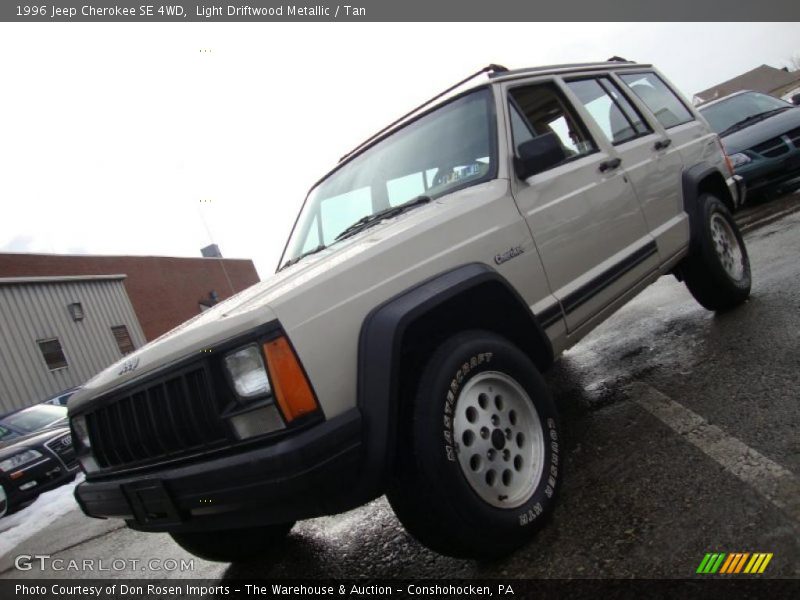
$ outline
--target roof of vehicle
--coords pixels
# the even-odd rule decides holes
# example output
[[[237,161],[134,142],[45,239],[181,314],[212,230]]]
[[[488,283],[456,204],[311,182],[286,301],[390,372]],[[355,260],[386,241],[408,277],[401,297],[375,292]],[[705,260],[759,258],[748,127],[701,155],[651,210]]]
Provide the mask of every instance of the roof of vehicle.
[[[703,110],[713,105],[720,103],[729,99],[735,96],[744,94],[749,93],[756,93],[770,96],[764,93],[753,90],[740,90],[730,94],[696,106],[697,110]],[[781,100],[780,98],[776,98],[777,100]]]
[[[573,63],[550,65],[535,67],[517,69],[494,73],[489,75],[489,78],[494,81],[501,81],[534,75],[549,74],[555,74],[610,69],[651,68],[652,65],[623,60],[610,60],[601,62]]]
[[[335,170],[343,163],[359,154],[393,132],[401,128],[425,112],[429,111],[459,95],[490,83],[496,83],[536,75],[559,74],[574,72],[605,70],[614,70],[636,68],[652,68],[651,64],[642,64],[620,58],[615,56],[606,61],[596,62],[559,64],[515,69],[509,69],[501,65],[491,64],[477,71],[424,102],[374,134],[341,157]],[[476,80],[483,74],[488,75],[488,80]]]
[[[68,388],[61,391],[48,397],[44,400],[40,402],[42,404],[51,403],[53,400],[61,398],[62,396],[74,394],[81,386],[74,386],[69,388]]]

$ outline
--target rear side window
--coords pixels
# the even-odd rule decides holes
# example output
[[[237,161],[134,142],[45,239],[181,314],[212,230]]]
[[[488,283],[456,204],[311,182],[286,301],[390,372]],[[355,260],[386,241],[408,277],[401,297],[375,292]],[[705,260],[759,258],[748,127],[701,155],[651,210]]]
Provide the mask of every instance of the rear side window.
[[[640,116],[628,101],[608,78],[587,79],[577,80],[567,82],[567,86],[572,90],[603,131],[607,138],[614,144],[622,143],[651,132]]]
[[[639,98],[648,107],[663,126],[668,128],[692,121],[694,118],[692,114],[679,98],[655,73],[638,73],[634,74],[620,74],[620,77]]]

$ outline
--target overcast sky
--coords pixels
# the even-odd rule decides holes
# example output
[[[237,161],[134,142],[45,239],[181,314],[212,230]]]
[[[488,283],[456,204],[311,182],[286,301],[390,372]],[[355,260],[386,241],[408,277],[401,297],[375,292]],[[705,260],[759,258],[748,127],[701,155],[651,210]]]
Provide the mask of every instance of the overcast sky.
[[[688,96],[764,63],[779,67],[800,53],[800,24],[358,24],[330,23],[184,24],[4,23],[0,25],[0,206],[0,251],[194,256],[213,239],[226,257],[253,258],[262,280],[272,273],[307,189],[349,149],[402,113],[471,72],[493,61],[512,68],[555,63],[603,60],[613,55],[655,64]]]

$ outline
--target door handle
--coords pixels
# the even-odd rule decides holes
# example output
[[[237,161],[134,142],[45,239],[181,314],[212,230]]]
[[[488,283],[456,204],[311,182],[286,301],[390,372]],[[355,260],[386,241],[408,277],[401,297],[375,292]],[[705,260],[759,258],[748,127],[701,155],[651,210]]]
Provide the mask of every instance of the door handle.
[[[672,139],[668,138],[665,139],[656,141],[654,145],[654,149],[657,150],[661,150],[666,148],[670,146],[672,142]]]
[[[619,167],[622,162],[620,158],[614,158],[603,162],[599,164],[599,171],[604,172],[609,170],[613,170]]]

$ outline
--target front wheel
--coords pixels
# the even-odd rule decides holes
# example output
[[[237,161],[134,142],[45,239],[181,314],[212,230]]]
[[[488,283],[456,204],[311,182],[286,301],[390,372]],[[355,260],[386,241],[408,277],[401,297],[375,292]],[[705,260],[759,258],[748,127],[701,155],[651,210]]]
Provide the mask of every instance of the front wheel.
[[[223,562],[238,562],[253,559],[270,551],[283,542],[295,523],[289,523],[249,528],[245,529],[199,532],[171,533],[173,540],[185,550],[197,557],[212,561]]]
[[[695,251],[684,261],[683,272],[687,287],[697,301],[704,307],[710,310],[718,311],[730,309],[742,303],[749,297],[751,286],[750,262],[745,244],[737,225],[725,205],[717,198],[709,194],[704,194],[699,199],[697,219],[702,219],[696,232]]]
[[[436,350],[423,369],[416,393],[403,419],[396,472],[387,492],[389,502],[406,529],[423,544],[438,552],[457,557],[490,558],[506,554],[526,542],[541,525],[554,503],[562,472],[556,411],[544,381],[529,358],[506,339],[486,331],[469,331],[454,336]]]

